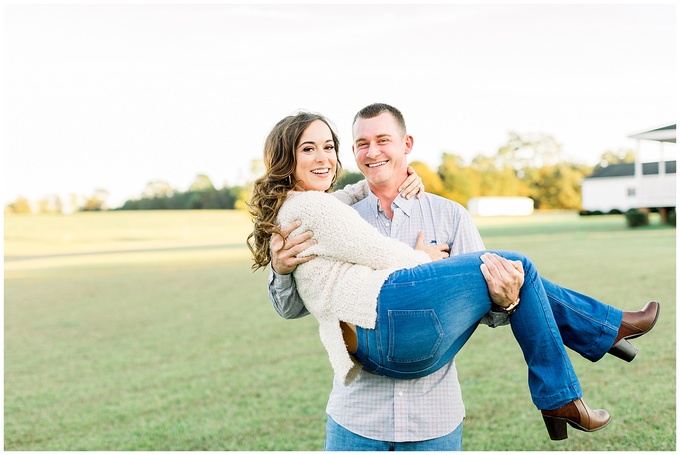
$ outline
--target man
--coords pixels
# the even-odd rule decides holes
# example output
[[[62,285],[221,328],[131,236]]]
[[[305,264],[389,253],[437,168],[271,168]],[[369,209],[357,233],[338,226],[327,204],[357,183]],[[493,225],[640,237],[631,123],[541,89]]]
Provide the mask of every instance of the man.
[[[454,361],[430,376],[415,380],[399,381],[363,372],[351,386],[345,387],[335,381],[327,406],[328,420],[325,450],[462,450],[462,424],[465,412],[455,365]],[[356,161],[370,188],[369,196],[353,206],[363,218],[385,235],[415,246],[419,233],[423,232],[426,242],[438,244],[450,254],[461,254],[485,249],[480,235],[467,211],[457,203],[425,192],[421,197],[407,199],[400,196],[400,186],[407,175],[407,156],[413,148],[413,137],[407,134],[402,114],[390,105],[370,105],[358,112],[353,125],[353,150]],[[292,319],[308,314],[295,289],[291,274],[297,265],[313,258],[295,258],[297,254],[312,244],[312,233],[308,232],[287,240],[285,247],[278,235],[272,238],[272,274],[270,278],[270,298],[281,317]],[[495,302],[505,304],[517,299],[520,283],[507,273],[502,277],[496,269],[490,291]],[[502,313],[496,313],[485,321],[490,325],[501,325],[507,317]],[[284,239],[298,225],[284,227]]]
[[[327,407],[328,419],[325,450],[462,450],[462,423],[465,414],[454,360],[442,369],[424,378],[413,380],[394,380],[364,372],[347,388],[335,381]],[[407,134],[402,114],[390,105],[374,104],[364,108],[355,116],[353,127],[353,151],[356,163],[366,178],[370,191],[369,196],[353,205],[363,218],[385,235],[414,246],[420,235],[424,235],[426,242],[441,245],[442,250],[455,255],[484,249],[480,235],[467,211],[457,203],[426,193],[417,199],[400,197],[400,186],[407,176],[406,156],[413,148],[413,137]],[[632,360],[636,351],[625,341],[648,332],[655,324],[659,311],[658,302],[652,302],[639,312],[624,312],[594,301],[575,309],[567,303],[574,291],[562,290],[561,300],[550,301],[564,344],[591,361],[598,361],[607,351],[627,361]],[[285,244],[278,235],[271,238],[272,268],[269,287],[270,297],[278,313],[285,318],[296,318],[308,314],[296,291],[291,274],[298,265],[314,258],[296,258],[297,254],[312,244],[312,233],[307,232],[296,237],[287,237],[298,225],[282,228],[283,238],[288,238]],[[523,272],[511,262],[501,258],[494,267],[481,266],[492,299],[498,306],[505,307],[517,300]],[[493,327],[508,323],[507,317],[500,309],[486,314],[482,322]],[[552,283],[542,280],[543,287],[553,287],[551,295],[559,295]],[[628,345],[634,352],[621,352],[620,342]],[[472,336],[475,326],[465,336]]]

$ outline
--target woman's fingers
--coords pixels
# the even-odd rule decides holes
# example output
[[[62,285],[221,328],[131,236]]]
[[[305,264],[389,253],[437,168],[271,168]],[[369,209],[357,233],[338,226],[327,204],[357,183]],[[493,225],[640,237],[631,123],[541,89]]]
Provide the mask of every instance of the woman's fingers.
[[[314,255],[303,257],[298,257],[298,255],[317,242],[313,238],[313,232],[307,231],[294,236],[290,234],[302,224],[298,220],[290,225],[281,228],[281,235],[273,235],[270,241],[271,257],[272,255],[271,263],[275,272],[282,275],[290,274],[301,264],[314,259]]]
[[[406,180],[402,184],[398,190],[401,195],[407,199],[415,195],[419,198],[425,190],[422,180],[411,166],[408,166],[407,170],[408,174]]]

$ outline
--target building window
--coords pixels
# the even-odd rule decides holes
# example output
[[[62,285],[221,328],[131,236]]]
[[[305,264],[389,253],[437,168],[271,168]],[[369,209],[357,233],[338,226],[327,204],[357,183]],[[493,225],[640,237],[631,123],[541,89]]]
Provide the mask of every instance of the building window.
[[[630,187],[629,189],[628,187],[627,193],[628,197],[635,197],[636,193],[636,189],[634,187]]]

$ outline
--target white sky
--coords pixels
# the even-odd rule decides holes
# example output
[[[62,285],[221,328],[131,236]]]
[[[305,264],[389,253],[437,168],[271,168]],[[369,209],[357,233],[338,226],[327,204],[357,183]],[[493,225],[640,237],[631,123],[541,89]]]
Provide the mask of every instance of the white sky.
[[[444,150],[470,158],[479,153],[494,154],[511,132],[551,134],[562,145],[567,158],[593,165],[604,151],[636,147],[629,134],[675,122],[677,111],[677,8],[674,3],[657,4],[553,5],[549,4],[321,5],[146,4],[5,4],[3,29],[4,53],[4,130],[3,203],[20,196],[39,198],[51,193],[92,194],[97,187],[110,191],[112,207],[140,194],[148,181],[161,178],[183,192],[198,173],[206,173],[216,186],[238,184],[250,176],[251,160],[261,158],[263,139],[277,120],[300,108],[321,112],[336,124],[341,140],[341,158],[345,167],[356,171],[351,154],[351,121],[357,110],[372,102],[387,102],[401,109],[416,143],[411,157],[437,167]]]

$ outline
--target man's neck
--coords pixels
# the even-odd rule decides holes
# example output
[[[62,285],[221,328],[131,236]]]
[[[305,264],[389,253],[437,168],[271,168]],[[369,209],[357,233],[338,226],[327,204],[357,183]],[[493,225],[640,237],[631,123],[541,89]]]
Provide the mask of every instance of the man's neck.
[[[387,185],[375,186],[369,183],[369,187],[375,196],[379,199],[380,203],[382,209],[390,220],[393,218],[392,203],[399,194],[398,188],[399,189],[398,185]]]

